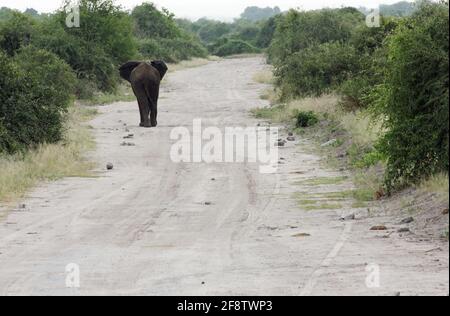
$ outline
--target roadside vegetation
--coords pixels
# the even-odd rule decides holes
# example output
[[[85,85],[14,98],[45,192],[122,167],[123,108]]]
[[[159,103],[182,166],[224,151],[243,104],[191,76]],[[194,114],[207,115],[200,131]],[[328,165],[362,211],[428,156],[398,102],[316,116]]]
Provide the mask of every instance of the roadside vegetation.
[[[274,35],[267,51],[268,60],[273,68],[273,77],[265,73],[256,74],[254,81],[262,83],[274,83],[274,87],[265,91],[261,97],[270,101],[271,106],[252,110],[256,117],[286,123],[292,130],[317,142],[317,150],[327,157],[328,163],[339,169],[351,169],[356,189],[350,193],[355,201],[355,207],[363,207],[369,201],[393,195],[390,205],[398,204],[398,211],[413,209],[415,216],[423,217],[425,222],[448,213],[449,127],[448,43],[449,39],[448,26],[449,22],[448,1],[438,2],[425,2],[416,3],[413,8],[400,3],[397,7],[401,11],[385,9],[388,14],[382,17],[380,28],[368,28],[365,23],[365,16],[358,10],[352,8],[330,9],[307,12],[292,10],[277,19]],[[303,208],[316,209],[318,205],[307,201],[316,200],[321,196],[306,196],[301,194],[298,199]],[[409,200],[409,208],[401,205],[400,200]],[[323,201],[336,201],[331,196]]]

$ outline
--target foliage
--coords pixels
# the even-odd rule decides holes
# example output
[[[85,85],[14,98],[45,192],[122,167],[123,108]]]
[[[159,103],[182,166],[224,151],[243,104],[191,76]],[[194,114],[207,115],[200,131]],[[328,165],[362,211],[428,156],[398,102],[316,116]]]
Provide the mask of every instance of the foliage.
[[[299,111],[296,116],[296,126],[300,128],[310,127],[316,125],[319,121],[319,120],[316,114],[312,111]]]
[[[275,72],[283,97],[311,96],[319,96],[336,88],[349,77],[352,72],[358,69],[358,59],[355,49],[351,46],[337,42],[314,45],[293,54],[285,59],[284,64],[277,67]]]
[[[261,8],[254,6],[250,6],[245,9],[245,11],[240,15],[241,19],[252,21],[254,22],[271,18],[272,17],[281,13],[280,7],[276,7],[272,8],[271,7]]]
[[[114,91],[119,81],[119,77],[116,70],[117,66],[123,62],[136,57],[137,53],[136,44],[133,35],[133,23],[131,17],[125,12],[121,11],[120,7],[114,6],[112,0],[80,0],[80,15],[83,17],[79,28],[67,28],[65,24],[66,15],[64,11],[60,11],[40,24],[37,35],[32,42],[37,46],[52,52],[56,54],[71,66],[79,79],[93,81],[101,91]]]
[[[223,41],[219,42],[217,47],[212,49],[210,48],[213,54],[220,57],[241,54],[247,54],[258,53],[259,49],[244,41],[224,38]]]
[[[155,7],[153,3],[144,3],[133,8],[132,14],[131,14],[135,23],[135,34],[141,38],[175,38],[181,36],[181,31],[180,29],[174,20],[174,15],[166,10],[160,11]]]
[[[400,1],[400,2],[392,4],[393,5],[385,4],[380,4],[379,8],[380,12],[383,16],[404,17],[412,15],[416,10],[416,7],[415,3],[404,1]],[[372,11],[371,10],[364,7],[360,7],[359,10],[366,15],[370,13]]]
[[[3,21],[5,21],[12,17],[14,10],[10,9],[6,7],[1,7],[0,10],[0,22]]]
[[[1,92],[0,97],[0,120],[1,124],[0,131],[2,135],[0,146],[0,151],[11,153],[42,143],[54,143],[62,138],[64,115],[72,97],[75,78],[69,66],[52,53],[29,46],[20,50],[12,59],[0,52],[0,63],[2,70],[0,77]]]
[[[207,53],[205,48],[200,43],[187,39],[182,38],[172,39],[167,39],[163,38],[159,39],[150,39],[141,40],[139,43],[139,50],[142,55],[150,59],[161,59],[173,63],[189,59],[193,57],[206,57]]]
[[[0,24],[0,49],[4,50],[9,56],[13,56],[18,49],[25,45],[29,44],[34,28],[34,22],[29,16],[15,11],[11,11],[9,18],[4,22]]]
[[[174,19],[174,15],[166,10],[160,11],[151,3],[145,3],[133,9],[132,16],[135,22],[136,28],[135,32],[138,38],[140,56],[150,59],[162,59],[168,62],[177,62],[195,57],[207,57],[207,50],[202,46],[198,38],[184,29],[180,27]]]
[[[331,42],[348,42],[352,35],[356,26],[362,24],[364,20],[364,16],[355,9],[349,8],[341,9],[326,9],[317,11],[301,12],[294,10],[290,10],[283,18],[278,21],[277,26],[273,40],[268,51],[269,59],[276,68],[283,66],[286,59],[293,54],[311,46]]]
[[[388,62],[385,72],[385,81],[375,92],[375,110],[386,119],[385,125],[387,132],[381,140],[380,149],[388,159],[388,166],[386,176],[386,184],[388,189],[418,181],[422,178],[441,171],[448,171],[449,167],[449,60],[449,17],[448,2],[440,4],[426,3],[410,18],[403,21],[388,41]]]

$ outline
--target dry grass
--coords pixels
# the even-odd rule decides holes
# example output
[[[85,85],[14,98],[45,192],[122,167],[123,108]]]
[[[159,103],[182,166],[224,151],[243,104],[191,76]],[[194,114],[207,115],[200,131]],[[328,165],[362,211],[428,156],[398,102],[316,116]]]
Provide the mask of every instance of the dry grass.
[[[84,105],[103,105],[110,104],[116,102],[131,102],[136,100],[136,99],[130,85],[124,82],[124,83],[120,85],[115,93],[98,93],[94,95],[91,99],[85,100],[80,100],[80,103]]]
[[[378,138],[382,131],[381,122],[374,124],[369,116],[364,110],[360,110],[352,112],[345,111],[339,104],[339,97],[336,95],[326,95],[319,97],[311,97],[293,100],[268,108],[261,108],[253,110],[254,114],[262,118],[270,119],[276,122],[283,122],[287,123],[291,121],[299,111],[312,111],[339,123],[339,127],[349,133],[353,143],[359,146],[365,146],[373,144]],[[274,104],[280,103],[279,99],[279,95],[277,91],[273,89],[267,89],[260,97]]]
[[[273,74],[272,69],[268,68],[264,70],[257,73],[253,76],[253,80],[258,83],[265,84],[273,84],[274,82],[274,78]]]
[[[449,201],[449,177],[448,173],[442,173],[435,175],[424,181],[418,187],[419,191],[426,193],[431,193],[436,194],[439,199],[444,202],[448,205]]]
[[[12,202],[21,197],[28,190],[40,181],[47,180],[56,180],[65,177],[77,176],[82,177],[90,176],[89,170],[93,167],[92,163],[86,160],[84,155],[87,151],[92,150],[95,146],[89,127],[82,124],[92,118],[97,113],[96,110],[81,106],[72,106],[69,112],[68,127],[64,141],[57,144],[46,144],[41,146],[22,155],[17,155],[0,157],[0,202],[5,203]]]

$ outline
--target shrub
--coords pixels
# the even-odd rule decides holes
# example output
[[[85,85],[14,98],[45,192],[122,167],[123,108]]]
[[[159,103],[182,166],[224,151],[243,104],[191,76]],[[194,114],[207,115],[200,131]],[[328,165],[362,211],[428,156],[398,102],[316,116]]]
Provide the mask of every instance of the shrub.
[[[300,128],[310,127],[316,125],[319,121],[319,120],[316,114],[312,111],[299,111],[296,116],[296,126]]]
[[[385,125],[387,132],[381,141],[381,149],[388,159],[386,178],[386,184],[389,191],[398,185],[403,185],[416,182],[423,178],[440,171],[448,172],[449,166],[449,49],[449,20],[448,3],[442,4],[436,4],[429,3],[423,5],[413,16],[403,21],[388,41],[388,64],[386,68],[385,81],[376,91],[375,105],[377,110],[386,120]]]
[[[207,57],[207,50],[201,45],[199,39],[182,29],[174,20],[174,15],[164,9],[161,13],[152,3],[145,3],[133,9],[132,16],[136,25],[135,30],[139,43],[139,52],[142,57],[150,59],[160,59],[174,63],[194,57]]]
[[[259,53],[260,51],[259,49],[246,42],[241,40],[225,39],[224,39],[222,43],[213,49],[213,54],[221,57],[240,54],[246,54]]]
[[[207,57],[207,50],[200,44],[189,39],[180,38],[172,39],[159,38],[155,39],[149,39],[144,39],[139,41],[139,49],[140,53],[144,58],[151,59],[159,59],[174,63],[194,57]]]
[[[80,5],[80,14],[83,20],[79,28],[66,28],[65,23],[66,15],[64,11],[59,11],[54,15],[42,22],[32,43],[41,48],[51,51],[67,62],[74,70],[79,79],[95,82],[98,89],[110,92],[115,90],[119,81],[119,77],[117,73],[117,66],[123,62],[136,57],[137,53],[137,48],[133,34],[133,23],[130,16],[125,12],[121,11],[119,7],[114,6],[112,0],[81,0]]]
[[[386,40],[395,30],[398,24],[398,19],[381,17],[381,27],[370,28],[363,24],[357,28],[348,43],[354,47],[358,55],[359,70],[353,72],[351,77],[340,86],[338,90],[342,96],[342,103],[347,109],[352,110],[359,108],[370,106],[370,94],[374,87],[383,83],[384,79],[384,71],[387,61],[387,50],[384,44]]]
[[[60,140],[64,129],[64,115],[71,99],[75,82],[75,77],[69,66],[52,53],[29,46],[20,50],[13,59],[9,59],[4,55],[0,55],[0,62],[2,69],[0,76],[1,93],[0,98],[0,117],[2,138],[0,151],[11,153],[42,143],[53,143]]]
[[[13,56],[22,46],[29,44],[31,37],[34,32],[35,24],[31,18],[23,14],[18,12],[12,11],[10,16],[6,22],[0,24],[0,49],[3,49],[9,56]]]
[[[282,92],[282,97],[299,96],[319,96],[336,88],[342,83],[350,77],[352,72],[357,71],[359,66],[357,54],[352,46],[335,42],[314,45],[295,53],[288,57],[283,65],[276,68],[275,73],[277,80]]]
[[[132,16],[135,22],[135,34],[140,38],[176,38],[181,36],[181,31],[174,19],[174,15],[164,9],[162,12],[157,9],[153,3],[144,3],[135,7],[132,12]]]
[[[355,9],[349,8],[341,9],[327,9],[315,11],[303,12],[291,10],[284,16],[278,20],[274,37],[268,51],[269,59],[276,67],[282,66],[288,57],[295,53],[314,45],[330,42],[348,42],[352,35],[356,26],[363,24],[364,20],[364,15]]]

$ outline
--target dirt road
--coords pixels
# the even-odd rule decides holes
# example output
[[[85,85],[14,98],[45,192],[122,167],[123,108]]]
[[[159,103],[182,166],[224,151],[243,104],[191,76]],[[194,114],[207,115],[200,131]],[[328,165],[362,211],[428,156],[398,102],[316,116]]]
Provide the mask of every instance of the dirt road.
[[[249,163],[173,163],[169,156],[172,142],[168,136],[173,128],[182,125],[191,126],[193,118],[202,118],[205,125],[224,126],[255,126],[258,122],[248,113],[251,108],[267,104],[258,97],[265,87],[252,81],[253,75],[265,67],[262,58],[224,60],[169,74],[161,92],[159,126],[152,129],[137,128],[138,112],[136,103],[121,103],[100,107],[101,114],[92,122],[98,145],[91,158],[99,162],[99,178],[72,178],[40,186],[24,200],[26,208],[13,211],[0,223],[0,294],[5,295],[233,295],[448,295],[448,245],[431,241],[411,242],[394,232],[387,239],[386,232],[369,232],[370,225],[391,222],[390,218],[368,216],[366,209],[351,209],[352,201],[344,201],[341,209],[306,210],[299,206],[293,195],[327,191],[332,192],[352,188],[347,180],[336,184],[308,185],[298,181],[326,177],[341,177],[342,173],[324,168],[319,157],[311,153],[311,145],[305,139],[289,143],[280,150],[280,165],[278,174],[260,174],[258,165]],[[79,268],[80,288],[67,288],[66,266],[72,263]],[[355,221],[341,221],[339,217],[353,212],[359,215]],[[114,171],[102,170],[108,161],[114,163]],[[121,146],[122,141],[132,142],[136,146]],[[122,139],[129,134],[134,134],[132,139]]]

